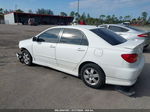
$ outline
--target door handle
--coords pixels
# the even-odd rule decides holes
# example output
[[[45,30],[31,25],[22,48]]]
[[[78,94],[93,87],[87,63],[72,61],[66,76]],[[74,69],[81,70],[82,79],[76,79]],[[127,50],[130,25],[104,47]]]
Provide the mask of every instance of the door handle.
[[[82,51],[80,52],[86,51],[84,49],[80,48],[78,48],[77,51]]]
[[[50,44],[50,48],[55,48],[57,46],[51,45]]]

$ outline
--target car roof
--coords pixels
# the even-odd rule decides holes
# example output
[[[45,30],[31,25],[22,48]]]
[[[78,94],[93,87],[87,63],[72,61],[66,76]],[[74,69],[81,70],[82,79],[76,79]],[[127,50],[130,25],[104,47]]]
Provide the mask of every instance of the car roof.
[[[88,29],[89,30],[98,28],[98,27],[90,25],[68,25],[64,26],[57,26],[52,28],[69,28],[82,29]]]
[[[129,30],[130,30],[132,29],[126,26],[128,25],[120,24],[103,24],[99,26],[102,27],[104,25],[115,26],[125,28]]]
[[[119,24],[103,24],[99,26],[105,25],[109,25],[118,26],[125,26],[127,25]]]
[[[128,29],[128,30],[138,32],[145,32],[145,31],[137,28],[137,30],[134,28],[131,27],[133,26],[121,24],[103,24],[101,25],[100,26],[100,27],[104,25],[109,25],[116,26]]]

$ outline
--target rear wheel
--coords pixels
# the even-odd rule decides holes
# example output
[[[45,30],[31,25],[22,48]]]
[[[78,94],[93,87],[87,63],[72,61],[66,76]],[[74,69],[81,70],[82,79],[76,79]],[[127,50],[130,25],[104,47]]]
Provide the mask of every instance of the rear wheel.
[[[97,88],[102,88],[104,86],[105,82],[105,75],[103,71],[98,65],[91,63],[89,64],[87,64],[82,67],[81,70],[80,75],[81,73],[81,77],[83,81],[86,85],[91,87],[94,88],[99,89]]]
[[[150,45],[146,45],[145,47],[144,45],[144,49],[148,48],[149,46]]]
[[[26,65],[31,66],[32,64],[32,57],[28,51],[27,50],[23,50],[22,53],[23,57],[23,61]]]

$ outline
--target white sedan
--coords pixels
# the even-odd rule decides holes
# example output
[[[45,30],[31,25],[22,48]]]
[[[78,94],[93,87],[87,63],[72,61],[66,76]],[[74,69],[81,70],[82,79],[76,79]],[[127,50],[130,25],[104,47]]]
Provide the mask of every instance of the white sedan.
[[[136,28],[132,26],[120,24],[102,24],[104,25],[100,25],[100,27],[104,27],[116,33],[124,38],[128,40],[138,40],[136,39],[140,40],[144,40],[144,45],[143,45],[145,48],[149,46],[150,42],[150,31],[146,31]]]
[[[144,57],[142,53],[143,49],[142,45],[143,41],[128,41],[120,36],[104,28],[100,28],[93,26],[82,26],[61,26],[50,28],[44,31],[31,39],[25,40],[19,42],[19,47],[22,53],[17,55],[21,62],[25,63],[27,65],[31,65],[32,63],[50,67],[60,71],[62,71],[75,76],[81,77],[81,78],[85,84],[93,88],[101,88],[105,84],[121,85],[125,86],[129,86],[133,85],[136,81],[142,70],[144,65]]]

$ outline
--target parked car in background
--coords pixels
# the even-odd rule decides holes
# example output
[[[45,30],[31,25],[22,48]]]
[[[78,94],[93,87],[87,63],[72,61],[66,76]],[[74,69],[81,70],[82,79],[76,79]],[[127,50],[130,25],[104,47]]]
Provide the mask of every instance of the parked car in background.
[[[29,18],[28,21],[28,25],[37,25],[34,18]]]
[[[128,40],[136,40],[136,39],[140,40],[144,40],[144,47],[148,47],[150,43],[150,31],[146,31],[136,28],[132,26],[120,24],[102,24],[104,25],[100,25],[100,27],[103,27],[108,29],[114,32]]]
[[[76,25],[72,26],[61,26],[50,28],[46,30],[34,37],[30,39],[24,40],[19,42],[19,48],[21,49],[21,53],[17,55],[18,59],[27,65],[32,65],[32,63],[50,67],[67,73],[76,76],[81,77],[81,78],[85,84],[93,88],[101,88],[105,84],[121,85],[125,86],[129,86],[133,85],[136,81],[142,70],[144,65],[144,57],[142,53],[143,49],[142,45],[143,41],[136,40],[136,41],[127,40],[116,34],[111,31],[104,28],[99,28],[95,26],[79,25],[80,26]]]
[[[132,23],[128,22],[124,22],[121,24],[126,25],[130,25]]]

